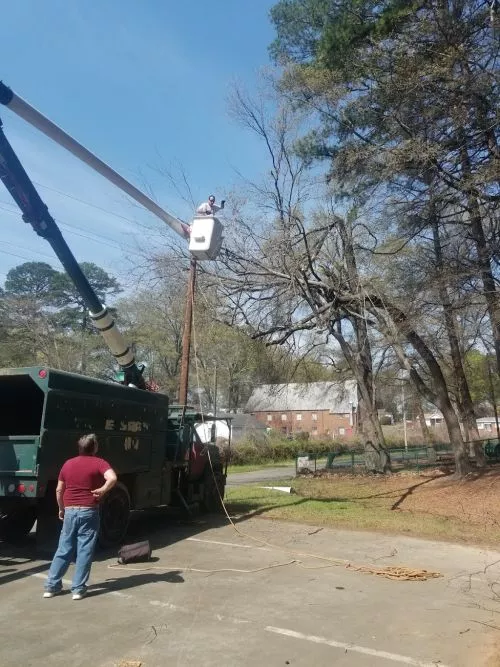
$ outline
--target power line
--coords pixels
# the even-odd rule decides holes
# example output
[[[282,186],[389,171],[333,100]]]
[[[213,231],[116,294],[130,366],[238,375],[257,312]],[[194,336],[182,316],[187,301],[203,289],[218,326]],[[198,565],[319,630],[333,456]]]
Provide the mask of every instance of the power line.
[[[117,218],[125,221],[134,226],[136,226],[151,232],[157,230],[147,225],[139,222],[121,214],[116,213],[110,210],[92,203],[88,201],[66,192],[43,184],[35,181],[32,182],[38,186],[66,197],[73,200]],[[96,234],[96,236],[101,236],[116,243],[115,239]],[[12,203],[0,200],[1,203],[14,206]],[[70,223],[64,223],[66,224],[71,226]],[[77,225],[72,225],[77,228]]]
[[[43,184],[35,181],[33,181],[34,184],[40,187],[68,198],[117,218],[125,221],[134,226],[140,227],[149,231],[153,231],[154,228],[138,221],[100,206],[61,190]],[[6,201],[1,203],[7,203]]]
[[[65,222],[59,219],[57,223],[65,227],[69,227],[68,233],[80,236],[96,243],[107,245],[110,247],[123,251],[130,251],[135,252],[137,249],[130,246],[124,245],[115,239],[87,230],[72,223]],[[12,210],[0,206],[0,209],[18,218],[21,216],[20,211]],[[71,228],[77,229],[86,234],[84,234],[73,231]],[[9,203],[2,200],[0,200],[0,204],[7,204]],[[90,234],[96,238],[87,235]],[[103,239],[105,240],[98,240]]]
[[[39,256],[45,257],[49,259],[53,259],[53,256],[51,256],[45,253],[41,252],[40,253],[37,249],[31,248],[30,248],[9,242],[8,241],[0,240],[0,244],[3,244],[11,246],[22,250],[31,251],[35,253]]]
[[[80,230],[80,231],[88,233],[100,238],[105,239],[119,245],[117,239],[93,232],[74,224],[75,223],[69,223],[58,219],[57,223],[68,227],[72,227]],[[0,209],[1,209],[17,217],[21,215],[20,211],[13,204],[14,208],[13,210],[3,208],[0,205]],[[0,204],[7,204],[9,203],[2,200],[0,200]]]
[[[147,229],[151,232],[151,228],[144,224],[120,214],[116,213],[105,208],[92,203],[77,197],[69,193],[62,191],[58,189],[47,186],[38,182],[33,181],[35,185],[56,193],[78,202],[106,213],[115,217],[123,220],[131,224]]]
[[[9,251],[0,249],[0,253],[28,261],[36,261],[41,256],[53,261],[57,258],[55,257],[31,248],[26,248],[34,253],[35,257],[28,257]],[[127,247],[97,239],[68,228],[67,233],[85,238],[95,243],[99,243],[101,245],[106,245],[114,249],[122,251],[127,251]],[[0,206],[0,209],[17,217],[20,216],[18,212],[8,210]],[[1,239],[0,243],[23,249],[21,246],[2,240]],[[66,223],[59,222],[64,226],[72,227]],[[134,251],[136,250],[129,246],[128,251]]]
[[[1,209],[9,213],[17,216],[18,215],[18,211],[11,209],[6,208],[2,206],[0,206],[0,210]],[[10,206],[12,206],[13,205],[9,203],[11,202],[5,202],[2,200],[0,200],[0,203],[3,204]]]
[[[0,253],[3,254],[8,255],[22,259],[23,259],[26,261],[33,261],[34,258],[27,257],[14,253],[5,250],[1,250],[0,248]]]
[[[75,235],[106,246],[122,251],[129,251],[135,252],[136,250],[132,246],[128,246],[122,245],[112,239],[108,237],[104,237],[101,235],[95,234],[95,236],[99,238],[93,238],[85,233],[81,233],[72,229],[72,227],[83,231],[88,231],[74,225],[69,225],[71,224],[59,221],[59,225],[70,228],[66,231],[70,234]],[[93,232],[88,232],[89,234],[93,234]],[[107,241],[101,239],[108,239]],[[111,243],[108,241],[112,241]]]

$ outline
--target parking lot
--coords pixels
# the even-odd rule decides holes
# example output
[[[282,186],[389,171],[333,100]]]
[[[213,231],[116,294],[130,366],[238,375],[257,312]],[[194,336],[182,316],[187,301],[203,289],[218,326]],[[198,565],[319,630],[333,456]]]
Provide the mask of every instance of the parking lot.
[[[182,522],[159,514],[135,520],[130,540],[152,539],[154,562],[115,569],[116,553],[100,553],[93,569],[89,597],[77,603],[67,594],[47,600],[41,598],[48,559],[34,554],[34,541],[15,548],[0,544],[1,603],[0,607],[1,663],[3,667],[38,665],[111,667],[130,664],[152,667],[168,665],[267,666],[315,666],[358,667],[398,665],[464,667],[481,665],[497,633],[494,627],[499,626],[495,584],[498,580],[500,553],[407,538],[315,528],[310,526],[254,519],[237,523],[238,529],[256,539],[239,534],[222,519]],[[304,554],[313,554],[372,566],[401,565],[440,571],[444,577],[421,582],[395,581],[355,571]]]

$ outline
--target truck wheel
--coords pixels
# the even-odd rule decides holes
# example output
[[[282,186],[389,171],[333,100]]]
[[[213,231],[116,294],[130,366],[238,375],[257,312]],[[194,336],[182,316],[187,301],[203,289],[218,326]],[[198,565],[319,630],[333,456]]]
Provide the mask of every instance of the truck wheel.
[[[12,508],[4,508],[0,507],[0,538],[8,542],[15,542],[27,536],[30,532],[36,520],[36,507],[31,507]]]
[[[130,514],[130,497],[126,486],[122,483],[118,482],[108,494],[104,496],[100,509],[100,517],[101,523],[99,537],[99,545],[102,547],[109,547],[118,545],[122,542],[126,535],[128,527]]]
[[[213,465],[207,460],[203,478],[204,490],[203,498],[202,502],[204,511],[212,513],[222,511],[221,498],[224,499],[225,483],[225,475],[224,477],[221,458],[219,450],[215,445],[209,446],[210,459]]]

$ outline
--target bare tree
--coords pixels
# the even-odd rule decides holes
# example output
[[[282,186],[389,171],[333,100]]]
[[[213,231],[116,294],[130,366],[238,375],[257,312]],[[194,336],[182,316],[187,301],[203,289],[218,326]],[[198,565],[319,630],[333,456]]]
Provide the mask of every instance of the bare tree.
[[[358,302],[361,317],[345,311],[337,311],[323,304],[310,279],[321,281],[320,274],[335,257],[343,262],[343,278],[356,294],[359,290],[359,276],[349,226],[340,224],[337,228],[338,234],[331,238],[331,225],[318,214],[311,234],[309,216],[304,214],[318,190],[313,178],[306,170],[306,163],[294,153],[293,142],[297,135],[297,120],[286,106],[278,108],[273,116],[263,100],[253,101],[237,89],[232,100],[232,112],[238,121],[260,137],[265,145],[271,166],[268,178],[261,183],[250,183],[250,189],[261,215],[251,226],[247,221],[239,226],[244,240],[234,238],[224,261],[227,270],[226,295],[233,299],[238,295],[239,316],[254,329],[254,336],[265,338],[269,344],[281,345],[292,340],[303,339],[306,331],[322,332],[330,339],[337,342],[357,382],[359,402],[359,426],[365,440],[368,464],[371,469],[385,471],[391,466],[376,408],[370,340],[362,305]],[[270,234],[262,220],[271,219],[272,229]],[[246,213],[243,209],[237,220],[242,222]]]
[[[387,470],[389,462],[374,400],[372,355],[370,344],[370,330],[381,336],[392,346],[402,367],[406,369],[421,394],[442,411],[454,447],[458,475],[467,474],[469,467],[467,452],[444,373],[430,346],[414,327],[412,320],[401,306],[393,302],[393,295],[364,267],[361,273],[358,267],[358,256],[369,232],[356,216],[336,216],[332,202],[323,211],[314,206],[313,196],[316,192],[305,174],[305,165],[293,151],[294,121],[284,109],[278,109],[277,121],[269,120],[262,103],[254,104],[238,91],[236,99],[242,121],[264,140],[271,162],[270,178],[263,184],[249,184],[256,198],[252,203],[253,209],[242,207],[233,220],[234,230],[222,261],[223,277],[220,289],[233,305],[230,316],[248,325],[256,338],[262,337],[275,346],[304,336],[307,331],[323,332],[338,343],[357,381],[364,417],[366,450],[372,469]],[[250,219],[248,211],[260,211]]]

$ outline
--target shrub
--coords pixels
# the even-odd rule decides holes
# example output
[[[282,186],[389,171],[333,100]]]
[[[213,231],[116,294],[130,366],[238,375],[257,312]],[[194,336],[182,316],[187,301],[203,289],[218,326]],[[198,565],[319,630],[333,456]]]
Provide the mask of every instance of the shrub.
[[[254,443],[246,439],[232,445],[229,461],[235,465],[269,463],[295,459],[298,455],[307,454],[325,455],[330,452],[335,451],[344,451],[338,448],[343,446],[328,439],[324,441],[318,440],[310,440],[303,438],[292,440],[276,435],[271,435],[265,443]]]
[[[230,454],[226,443],[221,443],[225,458],[229,455],[229,462],[235,465],[271,463],[295,459],[298,455],[313,454],[320,456],[324,456],[333,451],[338,455],[354,452],[361,454],[364,450],[364,443],[359,435],[333,440],[329,438],[321,439],[309,439],[309,433],[298,433],[291,439],[278,432],[272,432],[266,437],[253,438],[251,434],[238,442],[232,444]],[[404,438],[402,430],[391,427],[385,427],[386,446],[390,450],[404,448]],[[412,448],[424,446],[423,438],[417,433],[408,433],[408,447]],[[436,444],[444,440],[436,437]]]

